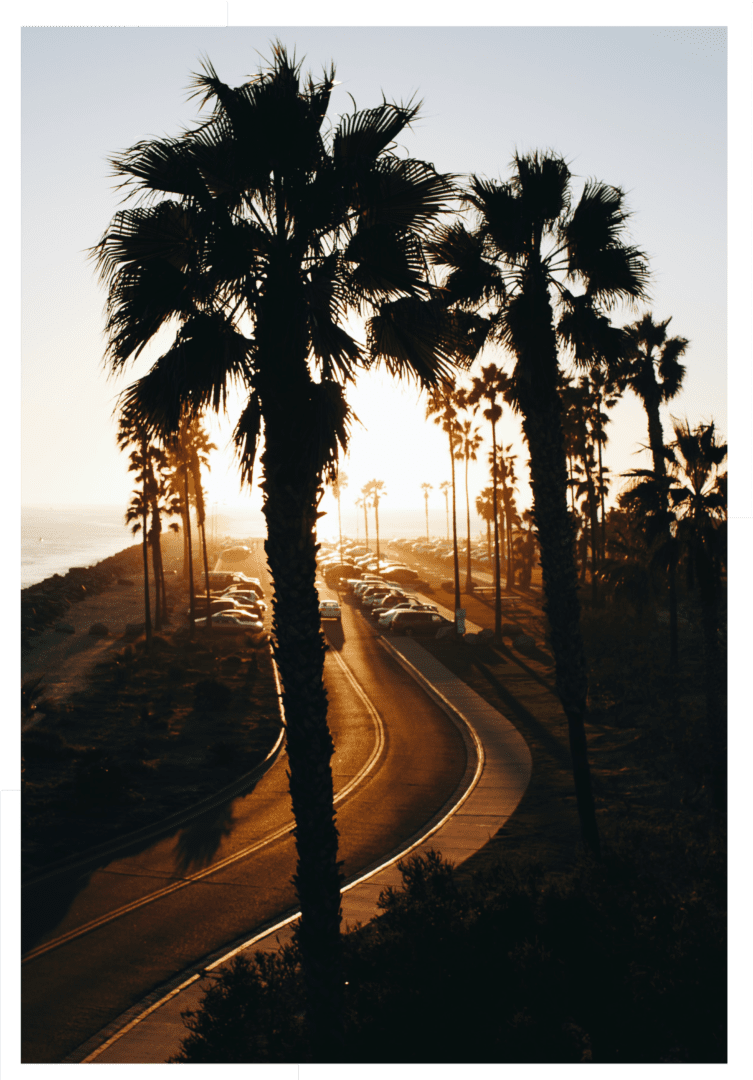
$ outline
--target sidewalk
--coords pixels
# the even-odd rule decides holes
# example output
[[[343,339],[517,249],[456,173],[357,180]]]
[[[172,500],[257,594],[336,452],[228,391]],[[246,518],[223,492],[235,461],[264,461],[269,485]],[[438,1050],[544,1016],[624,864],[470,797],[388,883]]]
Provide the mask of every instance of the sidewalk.
[[[464,777],[452,798],[418,834],[343,888],[342,902],[344,927],[367,921],[377,914],[376,900],[383,889],[403,883],[396,862],[409,854],[422,854],[433,848],[456,865],[482,847],[505,824],[523,796],[531,775],[531,756],[525,741],[508,721],[411,638],[388,641],[380,639],[381,645],[419,682],[459,727],[466,743],[468,763]],[[290,912],[274,926],[206,961],[203,969],[184,972],[172,985],[161,988],[118,1019],[65,1060],[69,1063],[164,1063],[168,1057],[178,1052],[186,1032],[180,1012],[198,1007],[205,984],[201,980],[214,977],[241,951],[272,951],[291,940],[297,912]]]

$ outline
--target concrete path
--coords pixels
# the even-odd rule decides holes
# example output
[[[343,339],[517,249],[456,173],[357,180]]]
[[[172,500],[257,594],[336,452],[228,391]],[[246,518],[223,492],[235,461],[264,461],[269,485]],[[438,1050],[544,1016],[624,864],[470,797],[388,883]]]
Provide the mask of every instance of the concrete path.
[[[375,903],[383,889],[403,883],[396,862],[410,854],[423,854],[433,848],[458,865],[483,846],[504,825],[521,800],[531,776],[531,755],[525,742],[512,724],[410,638],[381,639],[382,644],[459,726],[466,743],[468,763],[465,775],[451,799],[418,834],[343,888],[342,906],[345,927],[366,922],[379,913]],[[202,969],[184,972],[174,983],[160,988],[69,1057],[67,1062],[98,1063],[161,1063],[179,1051],[181,1040],[187,1033],[180,1012],[198,1007],[208,979],[216,977],[235,955],[243,951],[274,950],[291,940],[298,911],[288,913],[275,925],[205,961]]]

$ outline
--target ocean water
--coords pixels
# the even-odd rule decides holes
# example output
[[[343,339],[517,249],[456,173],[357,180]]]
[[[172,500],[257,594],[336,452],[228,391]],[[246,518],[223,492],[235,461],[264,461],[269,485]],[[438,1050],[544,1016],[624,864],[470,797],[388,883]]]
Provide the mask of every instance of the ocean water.
[[[65,574],[72,566],[89,566],[140,541],[124,523],[123,506],[27,506],[21,508],[21,587],[25,588],[56,574]],[[215,539],[230,537],[236,539],[266,536],[265,518],[259,511],[223,507],[208,514],[207,535]],[[390,510],[380,508],[380,535],[384,540],[398,536],[419,538],[426,535],[425,517],[420,509]],[[363,514],[343,509],[343,535],[364,542]],[[445,513],[430,509],[429,524],[432,538],[445,537],[446,527]],[[337,516],[331,512],[321,519],[319,534],[322,539],[337,540]],[[373,511],[369,512],[369,538],[371,547],[376,546]],[[458,513],[458,537],[465,537],[465,516]],[[472,515],[472,533],[474,537],[481,535],[480,522]]]
[[[21,588],[40,582],[56,573],[63,575],[73,566],[90,566],[141,541],[140,533],[135,536],[124,522],[123,506],[27,506],[21,508]],[[266,530],[262,514],[240,510],[224,510],[208,516],[208,535],[240,537],[263,536]]]

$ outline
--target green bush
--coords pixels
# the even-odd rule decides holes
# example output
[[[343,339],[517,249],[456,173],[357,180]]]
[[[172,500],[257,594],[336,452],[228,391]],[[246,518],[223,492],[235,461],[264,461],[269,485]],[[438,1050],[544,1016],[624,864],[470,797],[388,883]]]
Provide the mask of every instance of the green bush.
[[[596,865],[583,858],[568,876],[545,875],[534,863],[515,873],[503,867],[470,884],[459,884],[451,867],[435,854],[402,865],[403,887],[381,895],[382,915],[345,937],[347,1061],[439,1063],[460,1062],[563,1063],[723,1062],[725,1058],[725,956],[723,907],[717,894],[719,858],[711,851],[695,887],[682,894],[656,873],[632,841],[625,841]],[[277,955],[241,958],[207,992],[199,1010],[186,1016],[190,1032],[176,1061],[229,1063],[306,1061],[307,1047],[302,1023],[303,995],[298,953],[290,947]]]

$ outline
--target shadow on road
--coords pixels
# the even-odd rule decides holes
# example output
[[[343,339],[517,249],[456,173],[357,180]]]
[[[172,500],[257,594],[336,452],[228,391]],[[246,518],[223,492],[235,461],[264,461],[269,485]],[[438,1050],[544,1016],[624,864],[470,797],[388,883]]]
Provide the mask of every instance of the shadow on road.
[[[342,651],[344,644],[344,630],[341,621],[328,620],[322,623],[322,629],[329,646],[336,651]]]

